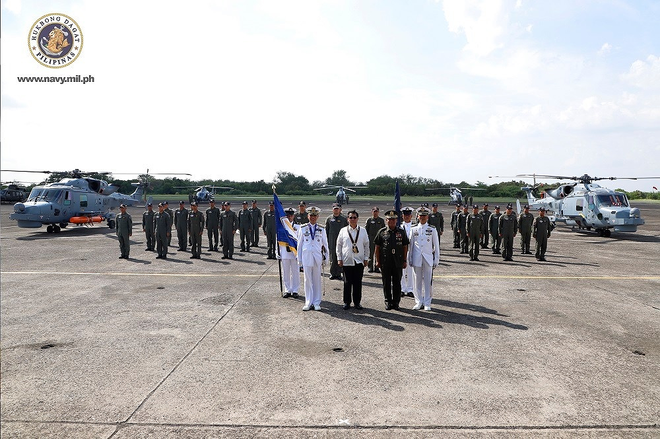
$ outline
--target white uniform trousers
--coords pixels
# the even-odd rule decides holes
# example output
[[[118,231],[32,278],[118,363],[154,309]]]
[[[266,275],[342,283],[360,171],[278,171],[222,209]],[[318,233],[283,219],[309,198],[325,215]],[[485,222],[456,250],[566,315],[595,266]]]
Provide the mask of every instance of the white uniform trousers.
[[[321,265],[313,265],[311,266],[304,266],[304,277],[305,303],[306,306],[313,305],[319,307],[322,299],[322,276]]]
[[[281,260],[283,272],[283,280],[285,293],[298,293],[299,288],[300,284],[300,278],[299,267],[296,258],[292,258],[290,259],[283,259]]]
[[[431,306],[432,292],[432,285],[433,267],[424,259],[422,259],[422,267],[413,267],[415,288],[414,289],[414,293],[416,304],[420,304],[422,306]]]
[[[401,280],[401,291],[404,293],[414,292],[413,268],[408,263],[407,268],[403,269]]]

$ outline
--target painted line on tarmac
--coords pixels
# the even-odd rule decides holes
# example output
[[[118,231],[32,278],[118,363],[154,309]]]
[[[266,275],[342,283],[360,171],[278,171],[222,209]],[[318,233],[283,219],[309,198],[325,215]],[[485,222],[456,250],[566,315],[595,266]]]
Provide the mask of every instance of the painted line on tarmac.
[[[49,275],[92,276],[133,276],[174,277],[243,277],[247,278],[260,277],[280,277],[276,274],[260,274],[204,273],[145,273],[137,272],[133,273],[107,272],[64,272],[58,271],[54,272],[34,271],[2,271],[0,275]],[[443,279],[550,279],[559,280],[568,279],[573,280],[577,279],[590,280],[660,280],[660,275],[654,276],[648,276],[644,275],[640,276],[547,276],[519,275],[433,275],[434,278]]]

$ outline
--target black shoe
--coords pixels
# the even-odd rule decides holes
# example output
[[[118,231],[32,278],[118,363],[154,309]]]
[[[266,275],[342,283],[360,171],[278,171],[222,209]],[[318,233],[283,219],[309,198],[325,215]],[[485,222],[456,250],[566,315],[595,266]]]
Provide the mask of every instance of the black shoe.
[[[368,269],[369,274],[370,273],[373,273],[375,271],[372,269]]]
[[[156,259],[161,259],[164,257],[160,256],[157,256]]]
[[[248,248],[244,251],[249,252],[250,252],[250,249]]]
[[[292,297],[294,298],[298,298],[299,296],[299,294],[295,292],[293,294],[292,292]]]
[[[286,298],[291,297],[291,294],[287,292],[288,293],[284,293],[283,297]]]
[[[481,261],[479,259],[475,257],[473,260],[476,261]]]
[[[356,304],[354,305],[355,309],[362,310],[363,308],[364,307],[360,304]]]
[[[381,270],[378,268],[377,268],[373,271],[376,273],[381,273]]]
[[[546,261],[545,257],[542,257],[538,260],[542,261]]]
[[[190,256],[190,259],[195,259],[197,258],[193,255],[194,256]]]
[[[343,307],[344,310],[348,310],[350,308],[350,304],[344,304]]]
[[[388,303],[385,304],[385,308],[386,310],[390,310],[392,309],[392,305]]]
[[[398,304],[394,305],[392,305],[392,308],[396,310],[399,310],[400,308]]]
[[[221,259],[226,259],[229,257],[225,256],[222,256]]]
[[[408,292],[406,295],[409,297],[414,297],[414,293],[412,292]]]

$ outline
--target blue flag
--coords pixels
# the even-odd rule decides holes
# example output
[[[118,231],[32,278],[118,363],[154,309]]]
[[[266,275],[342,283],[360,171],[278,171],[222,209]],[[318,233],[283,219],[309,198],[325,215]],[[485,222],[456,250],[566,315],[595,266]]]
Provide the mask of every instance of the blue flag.
[[[401,220],[401,204],[400,193],[399,182],[400,181],[396,180],[395,192],[394,203],[394,210],[396,211],[397,215],[397,226],[400,226]]]
[[[274,204],[276,220],[277,240],[280,245],[287,247],[295,254],[297,255],[297,233],[290,221],[288,219],[277,195],[274,191],[273,195],[274,197]]]

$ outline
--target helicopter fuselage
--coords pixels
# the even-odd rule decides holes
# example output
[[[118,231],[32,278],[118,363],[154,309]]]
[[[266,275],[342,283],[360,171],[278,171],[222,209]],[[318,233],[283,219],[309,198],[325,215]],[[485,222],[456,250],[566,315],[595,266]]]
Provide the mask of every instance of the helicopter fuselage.
[[[96,222],[101,218],[108,221],[108,225],[113,229],[115,213],[110,211],[123,203],[130,205],[140,200],[141,188],[139,188],[130,196],[117,193],[117,186],[108,185],[105,181],[87,178],[64,179],[59,182],[33,188],[26,201],[14,204],[14,213],[10,214],[10,219],[17,221],[18,226],[24,228],[38,228],[45,224],[49,225],[48,232],[58,232],[61,227],[65,227],[70,223],[82,224]]]
[[[611,230],[618,232],[636,232],[638,226],[643,225],[644,221],[638,208],[632,208],[625,194],[591,183],[589,184],[579,184],[563,185],[556,189],[546,191],[543,198],[535,198],[532,194],[532,188],[521,188],[527,193],[528,203],[533,210],[544,206],[549,212],[551,220],[584,229],[595,229],[599,234],[608,236]]]

